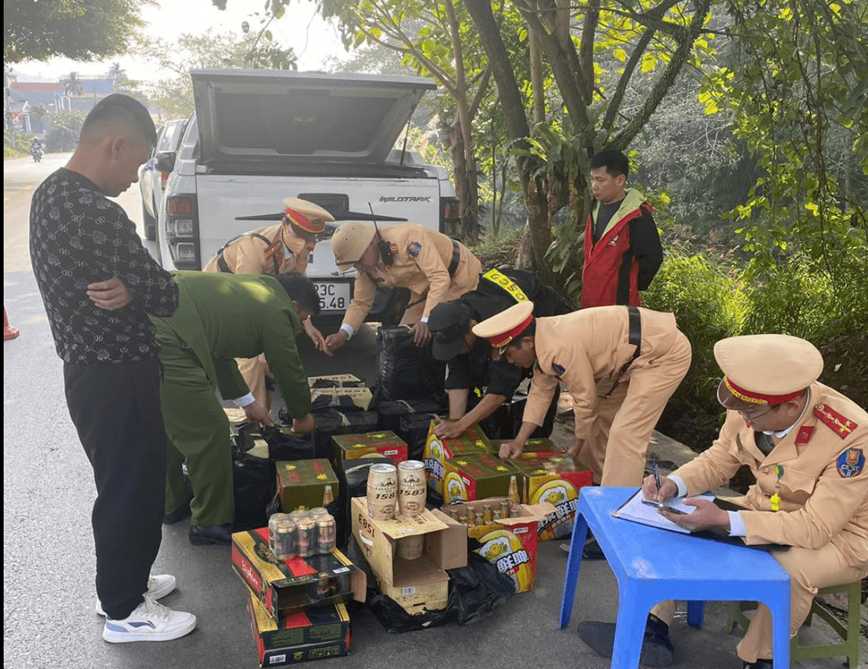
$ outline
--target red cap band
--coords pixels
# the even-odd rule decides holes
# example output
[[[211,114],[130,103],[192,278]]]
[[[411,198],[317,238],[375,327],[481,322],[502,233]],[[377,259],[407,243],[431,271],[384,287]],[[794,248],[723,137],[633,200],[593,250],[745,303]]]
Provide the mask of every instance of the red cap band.
[[[322,233],[324,229],[324,221],[317,219],[311,219],[290,208],[285,208],[285,214],[289,222],[310,233],[315,234]]]
[[[524,321],[514,328],[506,332],[488,338],[488,340],[494,348],[502,348],[511,342],[514,338],[516,336],[525,330],[533,321],[533,316],[531,313]]]
[[[749,391],[738,386],[725,376],[723,379],[724,384],[730,393],[738,399],[750,403],[760,405],[776,405],[785,403],[799,396],[803,389],[798,390],[794,392],[782,395],[768,395]]]

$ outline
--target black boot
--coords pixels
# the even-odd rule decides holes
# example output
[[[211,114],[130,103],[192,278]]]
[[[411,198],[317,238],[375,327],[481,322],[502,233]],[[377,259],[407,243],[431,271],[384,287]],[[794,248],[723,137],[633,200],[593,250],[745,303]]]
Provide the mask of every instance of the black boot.
[[[194,545],[231,545],[231,524],[205,526],[190,525],[189,536],[190,542]]]
[[[674,651],[668,632],[669,626],[657,617],[649,614],[645,631],[640,663],[646,666],[655,667],[668,667],[673,663]],[[611,658],[614,644],[615,624],[592,621],[585,621],[579,624],[579,636],[593,651],[602,657]]]
[[[757,661],[752,663],[748,662],[743,662],[743,669],[772,669],[773,665],[772,659],[766,659],[758,658]]]

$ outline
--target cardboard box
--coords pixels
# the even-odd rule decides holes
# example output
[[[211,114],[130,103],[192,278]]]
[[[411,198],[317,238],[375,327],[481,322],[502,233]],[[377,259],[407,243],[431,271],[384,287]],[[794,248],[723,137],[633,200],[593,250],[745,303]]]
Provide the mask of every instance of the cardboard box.
[[[579,492],[582,487],[592,484],[593,475],[591,471],[578,469],[570,456],[565,455],[545,456],[523,453],[521,457],[512,462],[522,475],[522,488],[521,495],[525,503],[533,505],[542,502],[548,502],[554,505],[555,510],[539,523],[538,534],[541,541],[567,538],[571,535]]]
[[[276,462],[277,486],[282,511],[286,513],[296,509],[308,509],[328,505],[338,497],[339,489],[338,479],[328,459],[314,459],[313,460],[281,461]]]
[[[509,575],[513,581],[516,593],[533,590],[535,579],[538,539],[537,534],[537,526],[546,516],[554,511],[553,505],[546,503],[531,506],[523,505],[504,497],[497,497],[444,507],[447,512],[456,511],[462,518],[468,513],[475,514],[482,511],[485,504],[490,504],[493,509],[498,509],[503,501],[509,503],[510,513],[517,512],[518,516],[496,520],[489,523],[469,527],[462,525],[470,537],[479,541],[482,545],[476,552],[484,557],[502,573]]]
[[[338,374],[334,375],[328,375],[307,377],[310,389],[328,387],[364,387],[364,382],[356,376],[351,374]]]
[[[494,453],[494,446],[476,423],[459,437],[451,439],[440,439],[434,435],[434,431],[437,421],[432,418],[423,454],[428,482],[430,488],[443,495],[443,481],[445,477],[445,463],[448,459],[471,454]]]
[[[520,500],[519,485],[520,473],[511,463],[491,454],[472,454],[446,460],[443,490],[443,503],[449,504],[459,501],[469,501],[494,497],[511,497],[516,501]]]
[[[380,454],[389,458],[396,464],[407,461],[408,445],[393,432],[389,431],[380,431],[360,434],[333,435],[332,440],[334,446],[333,457],[336,468],[340,468],[343,462],[360,458],[370,454]]]
[[[352,503],[352,529],[354,537],[379,582],[381,591],[396,601],[411,614],[427,609],[432,610],[445,608],[448,595],[448,575],[445,570],[467,566],[467,535],[466,528],[440,512],[427,510],[415,517],[400,515],[394,520],[381,521],[368,518],[365,498],[353,498]],[[423,535],[425,543],[422,556],[414,560],[407,560],[396,556],[397,540],[412,535]]]
[[[311,660],[346,655],[350,648],[350,619],[344,604],[328,605],[289,615],[275,622],[256,597],[248,590],[247,604],[260,667],[285,666]]]
[[[333,408],[340,408],[341,405],[337,398],[342,397],[347,397],[357,406],[363,410],[367,411],[373,398],[371,390],[365,387],[326,387],[324,388],[310,388],[310,394],[312,403],[321,397],[335,398],[332,404]],[[322,407],[320,403],[316,403],[317,411],[321,411],[326,407]]]
[[[280,613],[305,609],[348,600],[365,601],[366,575],[339,551],[305,558],[297,557],[286,560],[277,560],[268,545],[268,528],[233,533],[231,554],[232,568],[239,577],[258,598],[269,615],[277,621]]]

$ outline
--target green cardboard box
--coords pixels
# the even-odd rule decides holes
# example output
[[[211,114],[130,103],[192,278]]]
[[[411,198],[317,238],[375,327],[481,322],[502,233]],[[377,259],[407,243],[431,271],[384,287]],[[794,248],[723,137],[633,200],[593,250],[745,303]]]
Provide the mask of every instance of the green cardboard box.
[[[443,496],[443,483],[445,475],[445,464],[448,459],[473,454],[497,454],[494,446],[481,429],[478,424],[474,424],[459,437],[448,439],[441,439],[434,434],[434,429],[438,421],[432,419],[423,455],[429,487]]]
[[[370,454],[381,454],[391,459],[396,465],[407,460],[408,448],[407,444],[392,431],[380,431],[361,434],[345,434],[331,436],[334,447],[333,455],[335,467],[340,468],[345,461],[358,459]]]
[[[282,511],[287,513],[299,508],[308,509],[328,505],[338,497],[339,483],[331,464],[328,459],[311,459],[313,460],[277,461],[276,464],[278,493]]]

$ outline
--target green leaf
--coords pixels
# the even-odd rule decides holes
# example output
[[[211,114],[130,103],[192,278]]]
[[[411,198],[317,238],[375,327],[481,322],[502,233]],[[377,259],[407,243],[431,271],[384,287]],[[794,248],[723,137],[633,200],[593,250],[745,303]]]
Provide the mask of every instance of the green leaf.
[[[621,62],[625,62],[628,57],[626,52],[624,49],[618,48],[613,53],[614,57]]]

